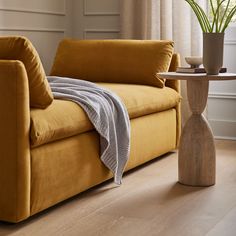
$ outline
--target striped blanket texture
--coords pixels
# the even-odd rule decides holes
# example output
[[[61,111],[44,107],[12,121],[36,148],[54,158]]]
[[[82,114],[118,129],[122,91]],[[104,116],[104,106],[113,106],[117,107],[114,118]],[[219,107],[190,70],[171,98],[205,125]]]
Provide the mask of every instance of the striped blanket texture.
[[[53,93],[54,98],[73,101],[81,106],[84,110],[100,136],[100,157],[102,161],[112,172],[114,176],[114,182],[119,185],[121,184],[122,176],[125,166],[128,160],[130,148],[130,122],[127,110],[117,95],[112,92],[101,87],[91,82],[81,80],[62,77],[48,76],[47,78]]]

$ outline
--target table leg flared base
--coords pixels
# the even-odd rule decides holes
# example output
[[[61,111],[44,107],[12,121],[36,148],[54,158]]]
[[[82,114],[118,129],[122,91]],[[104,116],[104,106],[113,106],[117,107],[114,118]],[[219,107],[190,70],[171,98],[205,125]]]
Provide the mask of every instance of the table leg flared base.
[[[182,133],[180,142],[179,153],[179,181],[181,184],[193,186],[210,186],[215,184],[215,168],[216,164],[215,157],[215,148],[214,139],[210,128],[207,121],[202,114],[193,114],[187,122]]]

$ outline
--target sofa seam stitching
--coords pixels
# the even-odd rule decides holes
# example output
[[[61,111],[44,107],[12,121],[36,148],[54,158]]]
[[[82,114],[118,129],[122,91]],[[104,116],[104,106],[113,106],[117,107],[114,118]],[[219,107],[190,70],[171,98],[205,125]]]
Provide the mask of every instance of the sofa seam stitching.
[[[18,158],[18,140],[17,136],[18,132],[17,119],[17,111],[18,113],[17,104],[17,98],[18,82],[18,69],[16,63],[15,64],[15,74],[16,74],[15,78],[16,82],[15,80],[16,88],[15,95],[16,109],[15,107],[16,115],[16,122],[15,120],[16,124],[16,151],[15,155],[16,159],[15,163],[16,167],[15,166],[16,170],[16,177],[15,175],[16,181],[15,179],[16,183],[16,198],[15,198],[16,200],[15,205],[16,209],[15,218],[16,222],[18,219],[17,215],[18,213],[18,205],[17,201],[18,193],[18,182],[17,178],[18,174],[18,164],[17,166]]]

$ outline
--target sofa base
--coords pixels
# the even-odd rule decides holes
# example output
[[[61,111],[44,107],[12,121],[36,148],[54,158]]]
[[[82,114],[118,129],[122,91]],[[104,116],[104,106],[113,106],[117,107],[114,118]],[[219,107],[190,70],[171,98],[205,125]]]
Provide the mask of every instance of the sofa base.
[[[94,131],[89,132],[51,143],[32,149],[31,154],[31,204],[31,216],[55,204],[75,195],[112,177],[111,172],[104,166],[99,157],[99,139],[98,134]],[[170,151],[176,148],[176,109],[170,110],[141,117],[131,120],[131,148],[130,159],[125,169],[128,170]]]

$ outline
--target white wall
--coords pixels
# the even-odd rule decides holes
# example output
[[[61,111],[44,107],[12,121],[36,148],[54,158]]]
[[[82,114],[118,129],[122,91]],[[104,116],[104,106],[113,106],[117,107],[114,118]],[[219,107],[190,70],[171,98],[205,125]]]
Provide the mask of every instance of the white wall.
[[[119,37],[119,0],[72,0],[73,10],[72,14],[73,20],[73,37],[83,39],[111,39]]]
[[[213,130],[214,135],[218,138],[231,139],[236,139],[236,80],[232,81],[216,82],[211,82],[209,91],[208,106],[207,113],[209,122]],[[229,70],[227,71],[236,73],[236,24],[233,24],[227,31],[225,35],[224,58],[224,65]]]
[[[22,35],[27,37],[31,40],[38,51],[47,73],[49,73],[52,65],[58,43],[63,37],[70,37],[82,39],[111,38],[119,38],[119,0],[0,0],[0,36],[7,35]]]
[[[28,37],[32,41],[39,53],[44,65],[46,72],[49,72],[51,67],[52,62],[58,42],[65,36],[70,32],[66,29],[67,23],[67,19],[66,0],[0,0],[0,35],[22,35]]]

